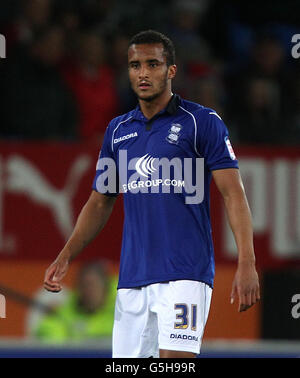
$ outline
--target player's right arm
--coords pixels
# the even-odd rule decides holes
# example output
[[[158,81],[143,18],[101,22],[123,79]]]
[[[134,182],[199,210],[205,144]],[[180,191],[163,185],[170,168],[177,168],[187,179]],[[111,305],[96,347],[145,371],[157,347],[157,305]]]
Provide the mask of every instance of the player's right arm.
[[[61,286],[60,282],[65,275],[68,269],[69,263],[92,241],[104,227],[112,211],[116,198],[115,196],[110,196],[99,193],[95,191],[92,191],[91,195],[81,211],[73,231],[70,237],[64,247],[55,260],[46,271],[44,281],[44,288],[49,291],[58,292],[61,290]]]

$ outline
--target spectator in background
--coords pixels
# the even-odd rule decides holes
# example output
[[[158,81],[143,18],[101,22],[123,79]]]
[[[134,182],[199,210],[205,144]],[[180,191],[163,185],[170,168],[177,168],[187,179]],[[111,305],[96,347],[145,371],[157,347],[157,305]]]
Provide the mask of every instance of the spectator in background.
[[[5,95],[2,100],[2,120],[0,128],[0,135],[7,138],[36,139],[74,139],[77,135],[76,105],[71,93],[56,68],[64,53],[64,31],[58,26],[52,25],[36,33],[32,42],[18,58],[7,59],[3,72],[2,91]]]
[[[114,72],[116,80],[116,85],[118,96],[122,100],[119,105],[119,111],[124,113],[128,111],[137,105],[136,97],[132,89],[128,78],[127,57],[127,52],[129,41],[129,39],[124,32],[123,34],[118,34],[113,37],[110,50],[110,58],[113,65]]]
[[[72,341],[78,342],[92,340],[96,340],[102,337],[111,337],[112,333],[117,282],[116,278],[108,274],[104,266],[101,262],[93,262],[82,266],[78,276],[75,290],[69,293],[65,303],[56,308],[53,313],[42,318],[33,331],[34,336],[41,341],[49,343],[60,343]]]
[[[223,109],[221,103],[222,92],[222,88],[214,77],[204,77],[206,78],[196,80],[193,84],[191,96],[192,100],[206,107],[214,109],[221,116],[223,116]]]
[[[210,3],[210,0],[205,0],[201,1],[195,0],[172,0],[169,22],[165,26],[166,32],[175,43],[176,47],[176,57],[177,65],[182,68],[177,73],[174,82],[174,88],[175,92],[182,96],[190,99],[204,105],[198,98],[197,92],[201,85],[202,80],[205,76],[213,74],[215,63],[212,54],[212,49],[199,32],[202,23]]]
[[[116,116],[119,106],[114,74],[112,68],[105,62],[106,56],[105,44],[102,38],[94,32],[86,31],[81,34],[79,38],[77,53],[74,63],[68,64],[63,68],[63,74],[69,86],[74,93],[77,100],[80,115],[79,132],[81,139],[89,139],[96,138],[104,132],[110,120]]]
[[[290,73],[286,70],[284,50],[282,45],[274,36],[267,34],[263,34],[258,36],[253,46],[252,54],[252,58],[245,67],[242,67],[240,71],[232,73],[231,77],[227,81],[227,92],[230,93],[230,102],[228,111],[230,120],[235,123],[238,136],[240,143],[282,143],[288,140],[289,128],[289,124],[285,122],[290,111],[290,97],[287,91],[288,86],[287,84],[291,79]]]
[[[272,80],[264,78],[253,78],[248,81],[243,94],[243,103],[241,108],[237,109],[234,119],[232,121],[233,125],[238,132],[238,139],[245,144],[261,144],[280,143],[284,141],[286,132],[282,126],[282,123],[280,115],[279,104],[280,95],[277,87]]]
[[[65,32],[65,53],[64,62],[68,59],[72,59],[73,55],[76,50],[76,39],[80,29],[81,23],[81,19],[80,14],[79,5],[77,1],[67,0],[61,1],[55,0],[53,10],[54,17],[57,21],[63,28]]]
[[[210,0],[197,1],[199,0],[173,0],[171,8],[172,11],[171,16],[171,21],[169,27],[168,33],[173,40],[176,41],[176,54],[182,63],[199,62],[207,62],[211,56],[210,48],[206,41],[202,38],[198,32],[202,18],[205,14],[209,1]]]
[[[224,112],[222,106],[224,94],[224,90],[221,75],[217,66],[216,62],[211,62],[210,66],[204,63],[199,62],[190,63],[187,67],[188,86],[186,82],[185,84],[188,89],[187,95],[190,100],[198,103],[206,107],[212,108],[217,111],[217,112],[222,117]]]
[[[52,14],[52,8],[53,0],[22,0],[19,5],[20,7],[20,14],[9,24],[4,27],[4,33],[7,38],[8,48],[18,47],[19,44],[26,44],[30,43],[33,39],[35,34],[39,31],[45,28],[49,24]]]

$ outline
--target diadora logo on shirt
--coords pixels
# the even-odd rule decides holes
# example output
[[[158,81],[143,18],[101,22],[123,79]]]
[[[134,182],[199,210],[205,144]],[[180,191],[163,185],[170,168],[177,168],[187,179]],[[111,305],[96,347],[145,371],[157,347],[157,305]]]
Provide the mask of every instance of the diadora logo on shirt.
[[[172,124],[171,128],[169,129],[169,133],[167,137],[166,138],[167,141],[174,144],[177,144],[179,139],[180,133],[180,129],[181,131],[182,127],[181,125],[176,123],[177,124]]]
[[[121,137],[117,138],[114,139],[114,144],[118,143],[125,140],[135,137],[139,136],[138,135],[138,133],[136,132],[132,133],[131,133]]]

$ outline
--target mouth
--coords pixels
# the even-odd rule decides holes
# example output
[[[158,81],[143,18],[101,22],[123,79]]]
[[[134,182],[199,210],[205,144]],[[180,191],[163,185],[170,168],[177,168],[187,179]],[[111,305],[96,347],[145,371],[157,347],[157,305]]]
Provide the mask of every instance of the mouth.
[[[146,82],[142,82],[138,84],[138,86],[141,90],[145,90],[149,88],[150,87],[152,86],[148,83]]]

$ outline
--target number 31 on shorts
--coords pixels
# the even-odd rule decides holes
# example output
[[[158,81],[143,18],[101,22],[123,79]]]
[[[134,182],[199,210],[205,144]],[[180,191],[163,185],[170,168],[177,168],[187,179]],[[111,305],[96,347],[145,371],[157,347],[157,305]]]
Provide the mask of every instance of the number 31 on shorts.
[[[191,310],[189,315],[189,306],[186,304],[178,303],[174,305],[174,309],[180,311],[180,312],[176,314],[176,319],[179,320],[174,323],[174,328],[177,329],[187,329],[189,326],[189,319],[191,322],[191,330],[196,331],[197,307],[197,305],[193,304],[191,306]]]

